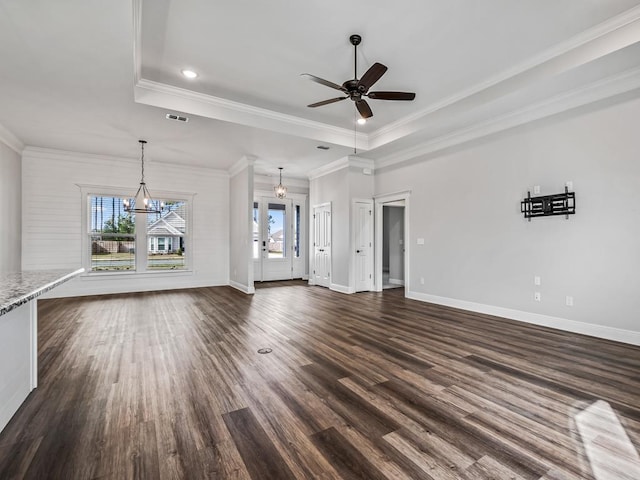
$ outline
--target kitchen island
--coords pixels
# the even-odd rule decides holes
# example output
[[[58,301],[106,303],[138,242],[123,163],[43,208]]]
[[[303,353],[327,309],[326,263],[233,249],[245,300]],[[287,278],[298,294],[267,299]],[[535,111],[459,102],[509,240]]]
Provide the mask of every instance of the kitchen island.
[[[39,270],[0,274],[0,432],[3,429],[31,391],[37,387],[37,297],[79,275],[84,272],[82,268],[74,271],[64,270]]]

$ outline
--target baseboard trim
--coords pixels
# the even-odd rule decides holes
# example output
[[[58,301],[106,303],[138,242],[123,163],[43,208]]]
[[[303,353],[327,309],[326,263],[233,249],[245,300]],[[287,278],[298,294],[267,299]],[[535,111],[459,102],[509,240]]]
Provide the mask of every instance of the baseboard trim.
[[[350,287],[338,284],[331,283],[330,286],[330,290],[345,294],[351,294],[355,293],[355,289],[354,289]]]
[[[42,299],[64,298],[88,296],[136,293],[173,290],[227,286],[229,285],[226,280],[215,283],[208,281],[198,281],[175,285],[164,284],[158,285],[151,285],[139,282],[133,287],[128,284],[123,286],[121,282],[97,282],[94,286],[90,281],[84,282],[88,277],[78,277],[78,282],[65,284],[42,295]]]
[[[614,341],[640,346],[640,332],[608,327],[596,324],[591,324],[563,318],[550,316],[529,312],[449,298],[422,293],[410,291],[406,293],[407,298],[461,309],[474,312],[496,316],[532,324]]]
[[[403,279],[397,279],[389,278],[389,284],[405,286],[405,283]]]
[[[248,294],[254,294],[255,292],[255,287],[251,286],[250,288],[246,285],[230,280],[229,282],[229,286],[242,292]]]

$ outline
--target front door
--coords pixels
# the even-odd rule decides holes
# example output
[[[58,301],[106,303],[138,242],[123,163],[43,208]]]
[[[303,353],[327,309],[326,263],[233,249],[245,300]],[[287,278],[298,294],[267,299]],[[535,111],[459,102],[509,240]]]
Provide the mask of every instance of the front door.
[[[300,278],[304,275],[303,240],[303,224],[304,202],[290,199],[281,199],[262,197],[254,200],[253,217],[253,236],[254,280],[260,281],[285,280],[295,278]]]

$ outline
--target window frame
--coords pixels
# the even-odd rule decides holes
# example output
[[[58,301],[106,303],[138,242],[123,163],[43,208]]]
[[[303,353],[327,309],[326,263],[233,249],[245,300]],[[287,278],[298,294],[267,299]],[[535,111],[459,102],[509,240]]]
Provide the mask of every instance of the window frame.
[[[187,272],[193,274],[193,221],[194,193],[154,190],[153,195],[154,199],[184,202],[186,203],[186,223],[184,237],[184,249],[185,261],[184,268],[178,269],[151,269],[147,268],[149,248],[151,237],[147,233],[147,221],[146,214],[138,214],[134,213],[136,226],[135,237],[135,266],[134,270],[112,271],[92,271],[91,260],[91,222],[90,218],[91,210],[91,196],[130,198],[133,192],[131,188],[127,188],[93,185],[79,185],[81,193],[82,214],[81,230],[82,265],[85,269],[85,275],[94,276],[104,275],[108,276],[127,275],[173,275]],[[144,225],[142,233],[139,229],[140,225]],[[145,252],[140,255],[136,252]]]

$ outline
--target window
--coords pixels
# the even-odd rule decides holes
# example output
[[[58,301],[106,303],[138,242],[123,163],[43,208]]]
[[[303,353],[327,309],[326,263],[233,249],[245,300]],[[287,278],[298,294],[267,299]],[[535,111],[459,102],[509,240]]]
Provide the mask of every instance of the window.
[[[185,242],[187,211],[187,202],[172,200],[158,200],[164,202],[165,207],[161,213],[155,214],[147,214],[147,236],[155,241],[155,249],[149,249],[147,256],[147,270],[173,270],[186,268],[185,257]]]
[[[282,258],[287,256],[286,253],[286,205],[279,203],[268,203],[268,258]]]
[[[144,214],[128,213],[124,211],[123,198],[118,196],[105,196],[89,194],[88,203],[90,207],[88,211],[90,272],[117,271],[139,271],[185,270],[187,266],[188,201],[182,200],[156,200],[158,204],[163,201],[165,206],[161,213],[153,214]]]
[[[260,231],[259,206],[258,202],[254,202],[253,205],[253,258],[257,260],[260,256]]]
[[[128,216],[123,210],[123,199],[118,197],[90,196],[90,244],[91,271],[120,271],[135,270],[135,245],[136,241],[135,226],[135,218]]]
[[[293,238],[294,243],[293,248],[295,258],[299,258],[301,249],[301,206],[297,203],[294,207]]]

